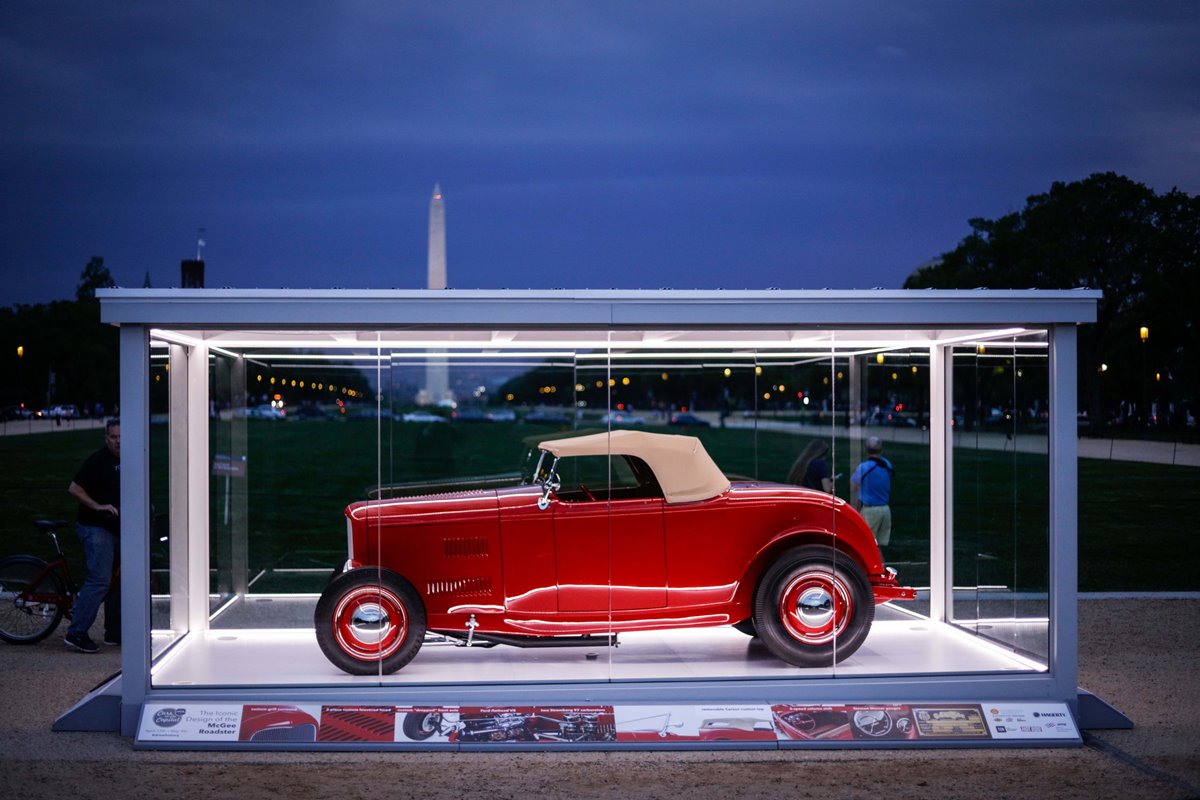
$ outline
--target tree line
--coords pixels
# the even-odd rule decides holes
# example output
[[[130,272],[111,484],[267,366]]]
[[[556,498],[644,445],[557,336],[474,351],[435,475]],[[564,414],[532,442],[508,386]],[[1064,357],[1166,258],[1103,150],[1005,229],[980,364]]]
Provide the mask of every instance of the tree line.
[[[118,404],[118,329],[100,323],[100,305],[95,296],[95,289],[116,286],[101,257],[93,257],[83,269],[74,300],[61,300],[44,304],[22,305],[0,308],[0,340],[3,344],[4,379],[0,384],[0,405],[9,419],[17,415],[22,407],[35,411],[63,404],[77,405],[82,413],[111,412]]]
[[[1123,428],[1181,428],[1194,424],[1200,380],[1200,334],[1195,307],[1200,298],[1200,199],[1176,189],[1161,194],[1126,177],[1107,171],[1073,182],[1054,182],[1049,191],[1028,197],[1024,208],[996,219],[968,219],[971,231],[954,249],[914,271],[904,282],[904,288],[974,289],[1097,289],[1102,291],[1096,324],[1081,327],[1079,358],[1080,410],[1094,433]],[[61,403],[114,408],[118,399],[117,329],[100,324],[95,289],[115,285],[102,257],[93,257],[82,271],[74,300],[0,308],[0,334],[6,378],[0,389],[0,402],[6,410],[22,403],[35,409]]]
[[[1055,182],[1048,192],[1028,197],[1025,208],[993,220],[978,218],[968,220],[972,231],[957,247],[912,273],[903,286],[907,288],[973,289],[1101,289],[1096,324],[1081,327],[1079,343],[1080,410],[1095,434],[1122,428],[1181,428],[1193,425],[1200,377],[1200,329],[1195,308],[1200,296],[1200,199],[1177,189],[1161,194],[1126,177],[1107,171],[1071,183]]]

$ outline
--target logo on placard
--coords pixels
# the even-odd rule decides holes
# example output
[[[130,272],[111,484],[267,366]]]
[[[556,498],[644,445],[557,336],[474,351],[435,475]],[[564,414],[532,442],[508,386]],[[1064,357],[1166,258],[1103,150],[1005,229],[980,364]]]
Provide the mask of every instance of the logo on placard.
[[[181,722],[186,712],[186,708],[165,708],[157,711],[153,717],[153,723],[159,727],[166,728],[173,727]]]
[[[1034,712],[1032,716],[1036,718],[1045,717],[1057,717],[1062,718],[1068,716],[1062,712]]]

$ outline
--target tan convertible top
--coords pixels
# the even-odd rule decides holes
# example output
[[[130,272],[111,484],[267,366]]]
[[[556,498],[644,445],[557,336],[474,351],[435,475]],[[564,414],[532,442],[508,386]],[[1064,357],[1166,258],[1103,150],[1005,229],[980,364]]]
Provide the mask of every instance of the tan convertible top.
[[[729,489],[730,483],[706,451],[699,439],[693,436],[660,434],[621,429],[608,432],[540,442],[539,447],[557,456],[612,455],[626,455],[638,457],[645,461],[653,471],[663,491],[666,502],[670,504],[699,501],[717,496]]]

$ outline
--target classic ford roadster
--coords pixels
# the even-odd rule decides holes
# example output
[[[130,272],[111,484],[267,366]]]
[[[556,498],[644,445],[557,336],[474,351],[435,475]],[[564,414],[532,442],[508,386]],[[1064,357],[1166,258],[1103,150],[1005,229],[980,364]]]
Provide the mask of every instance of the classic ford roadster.
[[[851,656],[866,639],[878,603],[915,597],[884,564],[869,527],[847,503],[829,494],[764,482],[730,482],[695,437],[617,430],[540,442],[533,467],[522,485],[353,503],[346,510],[350,559],[320,597],[315,613],[316,637],[323,652],[338,668],[355,675],[391,674],[415,658],[428,631],[469,645],[602,646],[624,631],[731,625],[758,638],[779,658],[796,666],[827,666]]]

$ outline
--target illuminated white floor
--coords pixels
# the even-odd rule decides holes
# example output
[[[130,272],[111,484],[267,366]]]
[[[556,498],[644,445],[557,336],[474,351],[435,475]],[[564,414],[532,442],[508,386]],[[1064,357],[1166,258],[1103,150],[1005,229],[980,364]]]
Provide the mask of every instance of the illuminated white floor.
[[[311,629],[224,629],[186,638],[154,667],[154,686],[284,686],[465,683],[658,680],[663,679],[821,677],[832,675],[901,675],[1014,671],[1045,671],[1041,666],[947,625],[920,620],[878,619],[860,650],[835,668],[801,669],[779,662],[758,641],[727,627],[674,631],[621,634],[619,648],[586,648],[521,649],[513,647],[467,648],[443,644],[426,645],[409,665],[389,676],[352,677],[335,668],[321,653]]]

